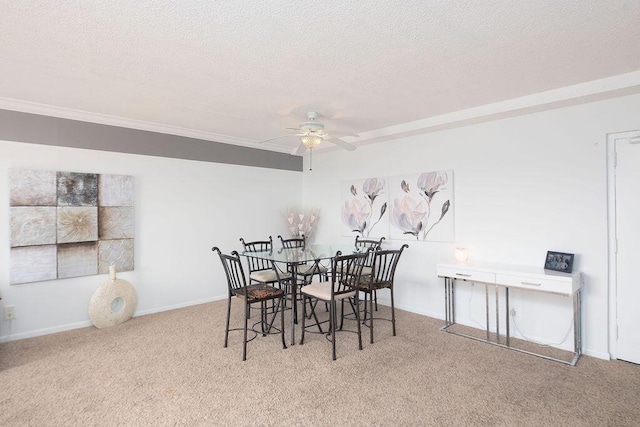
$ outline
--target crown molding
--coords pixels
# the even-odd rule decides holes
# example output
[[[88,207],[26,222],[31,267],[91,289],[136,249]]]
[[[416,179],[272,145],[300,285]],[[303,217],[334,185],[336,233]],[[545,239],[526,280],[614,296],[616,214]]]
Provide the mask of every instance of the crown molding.
[[[226,135],[207,132],[150,122],[91,112],[84,111],[8,98],[0,97],[0,109],[79,121],[152,132],[210,141],[254,148],[258,148],[255,141]],[[284,153],[288,153],[289,149],[266,143],[261,148]]]
[[[341,138],[357,146],[468,125],[478,123],[574,105],[633,94],[640,93],[640,70],[629,73],[573,85],[534,94],[431,117],[362,133],[359,138],[353,137]],[[96,113],[7,98],[0,97],[0,109],[68,119],[172,135],[292,154],[290,147],[269,142],[258,145],[256,141],[225,135],[208,132]],[[340,148],[329,146],[314,150],[320,152],[333,151]]]
[[[493,120],[590,102],[633,94],[640,93],[640,71],[633,72],[565,87],[458,111],[402,124],[379,129],[360,134],[360,138],[343,138],[348,142],[360,145],[408,136],[469,125],[475,123]]]

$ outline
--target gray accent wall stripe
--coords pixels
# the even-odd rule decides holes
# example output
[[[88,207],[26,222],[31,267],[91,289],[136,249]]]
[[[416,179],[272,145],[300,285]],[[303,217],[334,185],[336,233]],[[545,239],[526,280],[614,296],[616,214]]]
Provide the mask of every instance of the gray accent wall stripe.
[[[10,141],[135,154],[219,163],[242,165],[303,172],[303,157],[288,154],[185,137],[73,120],[5,110],[0,110],[0,139]]]

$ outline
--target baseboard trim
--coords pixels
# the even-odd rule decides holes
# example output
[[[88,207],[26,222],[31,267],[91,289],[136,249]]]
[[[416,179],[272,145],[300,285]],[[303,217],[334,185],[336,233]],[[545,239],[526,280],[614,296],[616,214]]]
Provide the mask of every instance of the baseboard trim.
[[[228,296],[225,295],[221,296],[217,296],[196,300],[154,308],[135,312],[133,317],[145,316],[146,315],[163,312],[186,307],[208,303],[226,298]]]
[[[92,322],[88,320],[86,321],[76,322],[48,328],[44,328],[20,333],[0,336],[0,343],[14,341],[41,336],[77,329],[93,326]],[[226,294],[221,296],[218,295],[213,297],[196,300],[154,308],[135,312],[133,317],[137,317],[186,307],[208,303],[228,298]]]
[[[412,305],[400,304],[395,303],[395,307],[398,309],[425,316],[437,319],[444,320],[443,315],[439,312],[434,312],[422,310],[417,307]],[[390,299],[384,298],[378,298],[378,304],[390,307]]]
[[[44,328],[20,333],[0,336],[0,343],[3,342],[15,341],[30,338],[62,332],[77,329],[88,327],[92,325],[91,321],[81,321],[83,322],[78,322],[66,324],[48,328]]]
[[[417,309],[415,306],[411,306],[402,304],[400,305],[396,304],[396,308],[406,311],[442,320],[444,321],[444,317],[442,313],[438,313],[421,310]],[[600,359],[605,360],[613,360],[608,352],[605,352],[587,349],[583,349],[583,355]],[[379,298],[378,303],[386,306],[390,306],[390,300]],[[573,351],[573,348],[569,345],[567,346],[559,346],[561,347],[553,346],[555,347],[561,349],[559,350]],[[476,325],[467,324],[464,326],[477,327]],[[517,336],[513,338],[521,338]]]
[[[612,360],[610,355],[608,352],[604,352],[589,350],[588,349],[583,351],[584,355],[600,359],[607,360]]]
[[[54,327],[41,329],[15,334],[0,336],[0,343],[19,340],[82,328],[92,326],[91,321],[82,321]],[[211,297],[144,310],[135,312],[133,317],[137,317],[198,305],[226,299],[228,295],[224,294]],[[406,311],[437,319],[444,319],[441,313],[431,312],[417,309],[416,307],[402,304],[396,304],[396,308]],[[611,360],[610,353],[586,349],[582,351],[584,355],[605,360]],[[378,303],[386,306],[390,306],[390,301],[379,299]]]

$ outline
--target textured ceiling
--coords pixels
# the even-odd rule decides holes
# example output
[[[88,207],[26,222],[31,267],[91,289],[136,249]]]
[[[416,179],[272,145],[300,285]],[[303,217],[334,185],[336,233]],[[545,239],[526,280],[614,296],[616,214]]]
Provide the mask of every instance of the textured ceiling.
[[[52,106],[194,131],[208,139],[246,144],[284,134],[283,127],[297,126],[311,109],[319,112],[327,127],[374,135],[377,130],[471,108],[640,70],[640,0],[487,0],[465,1],[431,0],[376,1],[334,0],[323,1],[187,0],[175,1],[87,0],[65,1],[25,0],[0,3],[0,99]],[[290,152],[297,144],[296,138],[285,138],[265,147]]]

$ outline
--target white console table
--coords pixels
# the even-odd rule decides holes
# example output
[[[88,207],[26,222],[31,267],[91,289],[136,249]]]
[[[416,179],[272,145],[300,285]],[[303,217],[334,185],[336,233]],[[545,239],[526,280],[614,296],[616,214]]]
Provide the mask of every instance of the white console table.
[[[437,275],[444,279],[445,289],[445,324],[441,330],[514,350],[575,366],[581,354],[581,296],[582,280],[580,272],[568,273],[556,272],[540,268],[478,263],[442,263],[437,265]],[[571,362],[510,346],[509,295],[509,288],[513,288],[559,295],[573,298],[574,357]],[[487,319],[486,339],[448,330],[455,322],[455,283],[460,280],[486,284],[486,315]],[[495,287],[496,332],[494,341],[490,340],[489,323],[489,290],[491,286]],[[500,340],[499,288],[504,288],[506,315],[505,327],[506,331],[504,344]]]

